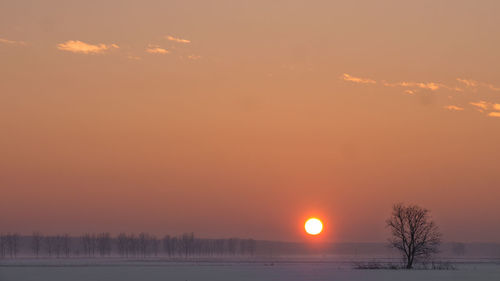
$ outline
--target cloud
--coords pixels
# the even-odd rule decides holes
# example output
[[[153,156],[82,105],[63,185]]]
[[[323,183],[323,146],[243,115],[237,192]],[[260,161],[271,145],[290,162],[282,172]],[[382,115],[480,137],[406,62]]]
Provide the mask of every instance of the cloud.
[[[168,40],[171,41],[173,41],[179,43],[183,43],[187,44],[191,43],[191,41],[186,39],[177,38],[169,35],[169,36],[164,37]]]
[[[465,79],[457,78],[456,80],[461,83],[468,87],[474,88],[480,86],[488,88],[489,90],[496,91],[500,91],[500,88],[488,83],[484,83],[474,80],[469,79]]]
[[[16,41],[3,38],[0,38],[0,43],[3,44],[13,45],[24,46],[26,45],[26,43],[22,41]]]
[[[478,101],[480,102],[472,102],[468,103],[474,106],[480,111],[482,112],[483,110],[487,110],[489,106],[489,104],[487,102],[483,101]]]
[[[395,87],[416,88],[426,89],[428,90],[435,91],[441,88],[451,88],[440,83],[430,82],[425,83],[421,82],[408,82],[402,81],[404,82],[390,83],[384,82],[383,86],[391,87]]]
[[[363,78],[354,77],[348,74],[344,73],[342,77],[342,78],[344,81],[348,81],[356,83],[369,84],[374,84],[378,83],[376,81],[371,79]]]
[[[187,58],[191,60],[197,60],[201,59],[201,56],[197,55],[188,55]]]
[[[151,45],[151,43],[145,51],[151,54],[159,54],[164,55],[169,53],[171,52],[157,45]]]
[[[449,110],[452,111],[462,111],[465,109],[463,108],[458,106],[452,105],[447,105],[449,106],[444,106],[444,108]]]
[[[127,58],[131,60],[141,60],[141,57],[132,55],[127,55]]]
[[[456,80],[461,83],[468,87],[476,87],[480,84],[478,82],[474,80],[466,79],[457,78]]]
[[[486,110],[491,109],[495,110],[497,111],[492,111],[487,114],[488,116],[493,117],[500,117],[500,104],[487,102],[485,101],[480,101],[478,102],[470,102],[470,104],[476,107],[476,108],[479,112],[484,113]]]
[[[95,45],[86,43],[78,40],[69,40],[65,42],[58,44],[57,47],[59,50],[73,52],[73,53],[90,54],[101,54],[108,50],[113,49],[118,49],[119,47],[118,45],[114,44],[108,44],[110,45],[103,44],[99,44]]]
[[[457,92],[472,91],[470,92],[476,93],[478,87],[485,87],[492,91],[500,91],[500,88],[488,83],[484,83],[474,80],[470,79],[456,78],[456,81],[461,85],[457,85],[451,86],[446,84],[435,82],[421,82],[405,81],[390,83],[385,80],[381,80],[381,85],[388,87],[398,87],[409,88],[409,90],[405,90],[405,93],[412,94],[416,92],[416,89],[421,89],[433,91],[443,90],[447,90]],[[357,83],[372,84],[378,83],[374,80],[355,77],[344,73],[341,77],[344,81],[348,81]]]
[[[406,94],[412,95],[419,94],[429,91],[446,94],[450,100],[456,97],[449,92],[460,93],[455,95],[461,99],[465,99],[464,103],[468,103],[470,105],[476,110],[489,116],[500,117],[500,102],[481,100],[490,96],[487,92],[496,91],[500,92],[500,88],[493,85],[476,80],[461,78],[456,78],[453,84],[448,84],[437,82],[416,82],[412,81],[388,82],[385,80],[380,80],[379,85],[375,80],[356,77],[344,73],[341,77],[344,81],[366,84],[377,84],[373,86],[382,85],[382,87],[399,87]],[[442,104],[443,108],[450,111],[463,111],[467,109],[463,106]]]
[[[431,82],[429,83],[416,83],[416,84],[419,88],[432,90],[433,91],[440,89],[442,86],[441,84],[433,83],[435,82]]]
[[[496,87],[495,86],[491,84],[486,84],[487,83],[483,84],[483,85],[493,91],[500,91],[500,88]]]

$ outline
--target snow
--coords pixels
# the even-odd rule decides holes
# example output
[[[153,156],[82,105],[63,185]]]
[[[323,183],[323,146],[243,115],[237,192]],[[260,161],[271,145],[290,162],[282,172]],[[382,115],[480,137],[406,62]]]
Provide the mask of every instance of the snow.
[[[141,261],[107,260],[103,261],[89,260],[17,260],[19,261],[0,262],[0,281],[38,281],[42,280],[59,281],[150,281],[180,280],[195,281],[201,280],[234,281],[257,280],[261,281],[330,280],[348,280],[359,281],[366,280],[370,281],[395,280],[457,281],[466,280],[484,281],[489,280],[500,281],[500,263],[491,261],[487,262],[463,262],[456,264],[457,270],[355,270],[349,262],[329,261],[330,262],[311,261],[280,260],[275,262],[263,261],[219,261],[175,262],[158,260],[152,261]]]

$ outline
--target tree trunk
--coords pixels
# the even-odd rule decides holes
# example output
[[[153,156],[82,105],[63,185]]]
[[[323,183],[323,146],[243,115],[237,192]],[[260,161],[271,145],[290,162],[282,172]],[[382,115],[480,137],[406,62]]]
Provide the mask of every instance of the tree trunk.
[[[406,269],[412,269],[413,260],[411,256],[408,256],[407,259],[407,264]]]

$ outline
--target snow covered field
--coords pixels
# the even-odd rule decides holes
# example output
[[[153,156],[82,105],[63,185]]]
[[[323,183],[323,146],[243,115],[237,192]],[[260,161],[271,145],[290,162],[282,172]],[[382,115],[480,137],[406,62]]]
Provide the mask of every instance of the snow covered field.
[[[286,281],[303,280],[360,280],[393,280],[458,281],[462,280],[487,281],[500,280],[500,262],[468,262],[454,263],[458,270],[360,270],[352,269],[352,264],[348,262],[292,261],[280,261],[272,263],[259,261],[245,262],[212,261],[194,262],[136,261],[110,260],[106,261],[74,260],[67,261],[41,260],[21,260],[19,261],[0,262],[0,281],[7,281],[108,281],[159,281],[172,280],[205,281],[209,280],[220,281],[240,281],[255,280],[264,281],[271,280],[275,281],[282,280]]]

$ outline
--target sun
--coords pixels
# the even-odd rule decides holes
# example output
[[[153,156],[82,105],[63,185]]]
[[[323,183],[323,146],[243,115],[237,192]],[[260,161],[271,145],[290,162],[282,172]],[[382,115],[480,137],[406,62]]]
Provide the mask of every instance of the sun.
[[[314,218],[309,218],[305,223],[305,230],[308,234],[313,235],[317,235],[321,233],[323,229],[323,224],[320,219]]]

